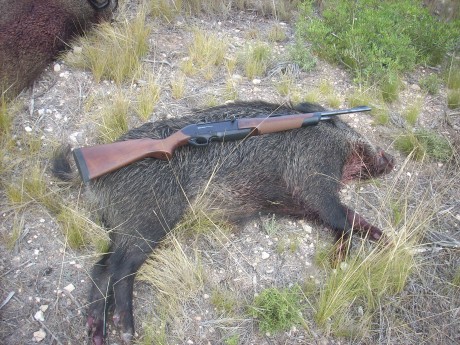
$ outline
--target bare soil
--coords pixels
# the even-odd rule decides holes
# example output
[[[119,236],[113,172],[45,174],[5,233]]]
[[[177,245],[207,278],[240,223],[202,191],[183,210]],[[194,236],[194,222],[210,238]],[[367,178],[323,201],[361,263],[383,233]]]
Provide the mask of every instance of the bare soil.
[[[400,128],[392,123],[387,126],[375,126],[370,115],[343,116],[351,125],[396,157],[399,169],[377,184],[353,185],[343,189],[343,202],[350,204],[371,221],[384,229],[392,211],[380,208],[387,191],[396,179],[416,181],[408,196],[409,208],[416,207],[422,198],[433,198],[433,206],[436,212],[417,259],[420,263],[401,295],[389,297],[375,321],[375,328],[360,338],[337,338],[315,326],[313,312],[306,301],[305,316],[310,326],[309,332],[300,326],[276,335],[259,333],[256,322],[244,313],[245,307],[259,291],[270,286],[285,287],[311,279],[319,284],[324,272],[312,262],[315,251],[324,244],[333,241],[330,232],[323,225],[283,219],[277,220],[278,231],[268,236],[262,225],[262,219],[235,231],[224,244],[201,238],[196,244],[192,239],[182,242],[186,253],[192,257],[195,250],[199,251],[206,276],[204,286],[183,304],[181,315],[164,329],[170,344],[223,344],[227,337],[238,333],[240,344],[346,344],[351,343],[374,344],[460,344],[460,289],[452,285],[453,274],[460,264],[460,253],[453,240],[460,241],[460,194],[457,166],[439,162],[411,163],[399,170],[406,157],[395,151],[392,144]],[[0,343],[5,345],[42,343],[47,344],[90,344],[85,329],[85,309],[90,282],[89,271],[98,257],[93,248],[71,249],[55,217],[42,204],[32,202],[22,208],[8,203],[5,190],[0,190],[1,223],[0,302],[6,302],[0,309]],[[31,89],[25,91],[19,96],[20,111],[15,115],[13,132],[16,137],[16,146],[12,152],[19,152],[24,143],[24,136],[42,137],[42,147],[38,157],[44,168],[47,183],[53,186],[58,183],[48,171],[51,148],[58,143],[68,143],[76,147],[96,142],[95,120],[101,103],[110,98],[117,88],[110,80],[95,83],[90,72],[73,68],[60,59],[47,68]],[[250,33],[257,32],[258,39],[268,42],[266,33],[278,21],[249,12],[235,12],[227,18],[179,18],[169,26],[150,18],[146,24],[152,26],[149,55],[145,57],[144,68],[153,70],[158,76],[162,89],[161,98],[150,120],[165,116],[180,116],[192,108],[206,106],[212,96],[223,102],[222,95],[228,76],[223,67],[211,82],[199,76],[187,77],[185,96],[177,101],[171,97],[170,81],[178,71],[180,62],[188,55],[187,48],[192,38],[190,27],[197,27],[229,41],[229,54],[236,54],[244,45],[253,43]],[[418,85],[420,77],[437,72],[430,68],[420,68],[406,75],[405,86],[398,101],[390,105],[392,118],[400,118],[405,108],[417,99],[422,100],[423,106],[418,126],[428,127],[445,136],[456,146],[460,143],[460,117],[446,108],[446,91],[443,87],[438,96],[424,94]],[[346,97],[354,87],[350,75],[341,68],[319,61],[315,69],[309,72],[301,71],[296,80],[296,87],[306,93],[317,90],[322,81],[328,81],[341,101],[340,108],[347,107]],[[263,100],[282,103],[289,101],[290,96],[280,96],[274,85],[280,76],[260,76],[256,81],[248,79],[237,69],[232,77],[239,79],[238,100]],[[155,312],[157,290],[146,282],[137,281],[134,302],[137,336],[141,339],[149,323],[157,327],[158,316]],[[238,302],[236,316],[228,317],[217,310],[209,300],[215,285],[234,293]],[[275,61],[283,61],[288,46],[294,43],[293,23],[280,23],[288,35],[284,42],[270,43]],[[6,241],[15,223],[20,225],[22,233],[13,250],[6,249]],[[69,201],[84,208],[85,202],[78,188],[67,189]],[[4,179],[17,180],[28,166],[24,161]],[[142,83],[136,81],[121,86],[126,91],[136,92]],[[280,240],[295,243],[291,249],[279,250]],[[110,327],[110,344],[121,343]],[[130,127],[137,126],[142,122],[132,113]],[[90,97],[94,105],[88,109],[85,105]],[[40,329],[45,337],[40,340]],[[43,319],[38,313],[42,309]]]

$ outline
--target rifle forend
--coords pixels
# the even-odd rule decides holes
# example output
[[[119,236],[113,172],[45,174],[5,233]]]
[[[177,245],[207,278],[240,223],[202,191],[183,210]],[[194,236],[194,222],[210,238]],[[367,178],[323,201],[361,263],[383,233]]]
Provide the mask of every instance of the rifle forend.
[[[193,124],[185,127],[164,139],[152,139],[148,138],[127,140],[106,144],[73,149],[73,155],[82,180],[86,182],[145,158],[154,158],[166,160],[171,159],[176,148],[187,145],[198,146],[205,146],[214,141],[221,142],[242,140],[247,137],[284,131],[318,124],[322,120],[329,120],[332,116],[356,112],[371,111],[366,105],[349,109],[328,111],[280,116],[232,119],[227,121]]]

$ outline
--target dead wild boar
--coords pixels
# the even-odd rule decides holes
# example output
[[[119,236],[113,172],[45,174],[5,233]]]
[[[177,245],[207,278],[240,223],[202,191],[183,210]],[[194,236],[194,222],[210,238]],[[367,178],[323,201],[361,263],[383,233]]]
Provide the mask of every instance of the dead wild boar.
[[[117,7],[117,0],[0,0],[0,91],[4,93],[7,98],[11,98],[17,95],[21,90],[30,85],[46,66],[56,57],[58,53],[66,48],[73,37],[82,34],[92,24],[111,17],[112,11]]]
[[[337,117],[314,126],[250,138],[240,141],[221,143],[212,143],[205,147],[184,146],[177,149],[170,161],[147,158],[96,179],[88,185],[90,192],[97,201],[97,208],[106,227],[117,231],[111,232],[111,248],[94,267],[92,273],[93,284],[89,297],[89,314],[87,324],[93,336],[93,342],[98,345],[103,343],[104,316],[107,309],[114,308],[113,321],[121,330],[123,341],[128,344],[134,333],[132,299],[135,274],[159,242],[180,220],[190,207],[206,207],[212,211],[220,210],[228,222],[239,224],[266,212],[284,216],[320,220],[336,232],[337,239],[348,236],[353,229],[373,240],[379,240],[383,233],[339,201],[339,190],[341,185],[354,179],[364,179],[389,173],[394,167],[393,157],[379,149]],[[262,102],[240,102],[197,111],[181,118],[147,123],[126,133],[119,140],[146,138],[162,139],[191,123],[221,121],[229,118],[262,117],[321,111],[325,109],[317,105],[305,103],[292,107]],[[65,153],[55,158],[54,174],[67,179],[71,170]],[[104,298],[107,291],[108,306]]]

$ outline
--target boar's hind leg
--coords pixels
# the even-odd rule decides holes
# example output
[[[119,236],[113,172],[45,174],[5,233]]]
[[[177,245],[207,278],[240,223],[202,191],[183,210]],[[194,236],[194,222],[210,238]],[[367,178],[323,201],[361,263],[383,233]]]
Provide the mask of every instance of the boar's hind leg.
[[[115,309],[113,317],[114,324],[121,329],[121,333],[122,339],[125,344],[129,344],[134,334],[133,305],[132,307],[133,295],[133,289],[135,274],[148,257],[154,248],[146,244],[134,243],[130,245],[126,244],[116,249],[111,258],[111,265],[115,305]]]
[[[112,283],[108,266],[110,261],[111,253],[109,250],[109,253],[105,254],[100,261],[95,264],[92,271],[92,285],[89,298],[89,310],[87,322],[87,327],[89,332],[92,333],[93,343],[96,345],[102,345],[105,334],[105,317],[108,310],[113,305],[113,294]]]

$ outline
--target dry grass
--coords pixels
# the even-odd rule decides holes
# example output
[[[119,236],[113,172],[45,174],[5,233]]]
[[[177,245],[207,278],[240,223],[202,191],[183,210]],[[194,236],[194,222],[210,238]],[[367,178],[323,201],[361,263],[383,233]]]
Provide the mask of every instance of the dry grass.
[[[150,32],[149,26],[146,25],[146,17],[145,11],[140,10],[134,19],[125,18],[115,25],[108,23],[100,24],[97,30],[92,31],[88,36],[82,38],[76,43],[72,52],[66,55],[65,59],[71,65],[79,68],[91,70],[96,82],[106,79],[112,80],[119,84],[133,77],[134,73],[139,70],[140,64],[140,59],[147,53],[148,49],[147,39]]]
[[[95,120],[98,127],[99,137],[100,141],[104,143],[112,142],[117,139],[128,130],[128,114],[130,107],[130,101],[127,96],[119,89],[111,99],[107,101]]]

